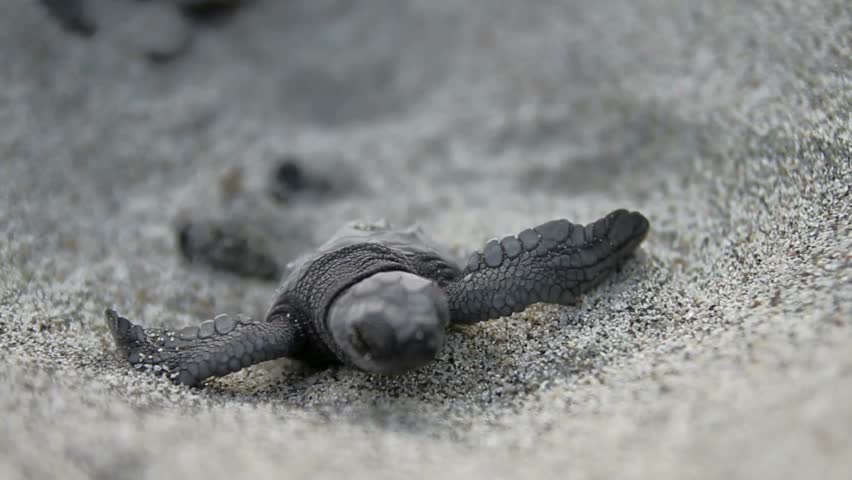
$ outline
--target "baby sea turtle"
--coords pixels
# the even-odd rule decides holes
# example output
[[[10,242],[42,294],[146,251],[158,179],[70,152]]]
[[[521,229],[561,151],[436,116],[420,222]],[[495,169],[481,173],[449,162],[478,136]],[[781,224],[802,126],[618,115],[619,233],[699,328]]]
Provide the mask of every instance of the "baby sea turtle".
[[[240,315],[220,315],[199,325],[174,331],[160,328],[143,329],[110,309],[106,310],[106,323],[121,351],[133,367],[167,375],[174,383],[195,385],[210,377],[226,375],[259,362],[284,357],[329,364],[340,363],[374,373],[396,373],[419,367],[434,359],[444,344],[446,327],[451,323],[468,324],[510,315],[538,302],[575,305],[581,294],[597,284],[629,258],[648,233],[649,225],[644,215],[620,209],[584,227],[560,218],[513,235],[487,242],[481,252],[475,252],[461,268],[417,227],[395,230],[385,226],[348,224],[318,250],[291,263],[264,320],[256,321]]]

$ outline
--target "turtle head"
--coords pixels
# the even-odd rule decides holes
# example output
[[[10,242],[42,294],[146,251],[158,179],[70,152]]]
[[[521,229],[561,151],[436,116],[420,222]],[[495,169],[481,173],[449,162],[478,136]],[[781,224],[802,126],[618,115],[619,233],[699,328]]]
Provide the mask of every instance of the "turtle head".
[[[329,330],[338,346],[355,366],[372,373],[398,373],[422,366],[433,359],[443,346],[449,321],[448,296],[433,282],[408,272],[392,271],[375,274],[349,287],[332,304],[327,318]]]

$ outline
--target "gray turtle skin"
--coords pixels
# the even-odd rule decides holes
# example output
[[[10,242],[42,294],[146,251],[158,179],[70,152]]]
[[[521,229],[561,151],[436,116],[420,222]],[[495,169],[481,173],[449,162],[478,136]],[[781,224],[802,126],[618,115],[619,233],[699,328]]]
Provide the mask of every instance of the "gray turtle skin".
[[[417,368],[434,359],[445,342],[448,324],[469,324],[510,315],[540,302],[573,306],[582,294],[598,284],[630,257],[648,233],[649,223],[640,213],[619,209],[584,227],[560,218],[510,236],[487,242],[482,250],[472,253],[464,266],[460,266],[417,227],[397,231],[386,226],[349,224],[313,253],[301,257],[288,265],[282,282],[263,321],[227,314],[178,331],[157,328],[145,329],[106,309],[106,323],[122,353],[133,367],[164,375],[177,384],[197,385],[208,378],[225,375],[264,361],[284,356],[320,364],[342,364],[373,373],[394,374]]]

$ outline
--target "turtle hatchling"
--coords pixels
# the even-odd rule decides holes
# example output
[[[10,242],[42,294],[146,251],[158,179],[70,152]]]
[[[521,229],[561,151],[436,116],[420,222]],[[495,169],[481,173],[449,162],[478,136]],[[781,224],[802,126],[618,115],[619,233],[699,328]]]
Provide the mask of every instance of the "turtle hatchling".
[[[523,231],[519,235],[490,240],[461,267],[417,227],[396,230],[386,226],[348,224],[314,252],[292,261],[288,268],[264,319],[253,320],[243,315],[222,314],[197,326],[174,330],[137,326],[111,309],[105,311],[106,322],[122,354],[135,368],[165,375],[175,383],[196,386],[207,378],[226,375],[257,363],[281,357],[326,364],[342,364],[371,373],[394,374],[417,368],[433,360],[443,347],[449,323],[469,324],[507,316],[540,302],[574,306],[582,293],[597,285],[633,254],[648,232],[649,223],[641,213],[619,209],[584,227],[560,218]]]

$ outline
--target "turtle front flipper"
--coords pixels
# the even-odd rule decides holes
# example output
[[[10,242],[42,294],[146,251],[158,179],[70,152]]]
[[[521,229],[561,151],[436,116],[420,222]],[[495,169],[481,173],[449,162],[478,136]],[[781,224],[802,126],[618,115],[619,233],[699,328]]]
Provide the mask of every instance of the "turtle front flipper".
[[[188,327],[175,331],[159,328],[147,329],[135,324],[108,308],[105,312],[106,323],[119,349],[133,367],[160,375],[165,375],[176,384],[195,385],[212,376],[223,376],[254,364],[287,355],[297,350],[301,342],[296,325],[285,315],[273,315],[263,321],[255,321],[240,315],[220,315],[197,326]]]
[[[472,323],[501,317],[522,311],[531,304],[541,302],[569,305],[575,303],[581,294],[599,283],[629,257],[644,239],[649,228],[648,220],[641,213],[616,210],[601,219],[586,226],[573,224],[566,220],[554,220],[522,232],[515,237],[510,236],[488,242],[482,251],[472,254],[461,276],[447,287],[452,321],[456,323]]]

